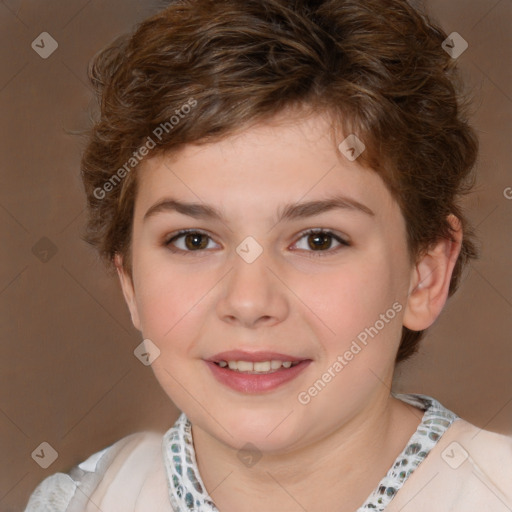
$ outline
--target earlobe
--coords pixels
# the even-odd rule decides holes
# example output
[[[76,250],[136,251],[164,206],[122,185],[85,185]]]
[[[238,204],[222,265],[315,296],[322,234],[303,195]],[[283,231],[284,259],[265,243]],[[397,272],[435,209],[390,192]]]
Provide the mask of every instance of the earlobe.
[[[141,331],[141,325],[135,298],[135,292],[132,278],[126,273],[122,265],[122,255],[116,254],[114,258],[114,262],[126,303],[129,309],[133,325],[137,330]]]
[[[462,231],[460,220],[453,215],[449,215],[448,220],[452,227],[453,240],[441,238],[435,245],[419,258],[412,271],[409,292],[402,324],[411,330],[418,331],[423,330],[431,326],[440,314],[447,300],[452,273],[460,251],[462,242]]]

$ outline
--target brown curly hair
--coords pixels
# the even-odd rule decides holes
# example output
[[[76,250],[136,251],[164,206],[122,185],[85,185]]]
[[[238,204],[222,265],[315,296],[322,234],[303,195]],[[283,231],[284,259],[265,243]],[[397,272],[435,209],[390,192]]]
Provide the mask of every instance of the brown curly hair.
[[[190,143],[214,142],[293,107],[327,114],[344,134],[356,133],[367,147],[358,160],[380,175],[398,203],[406,222],[409,252],[414,261],[441,238],[453,239],[447,216],[453,213],[461,222],[464,234],[462,248],[450,282],[449,297],[456,291],[466,262],[477,255],[472,231],[459,205],[459,197],[470,190],[475,180],[472,171],[478,152],[478,141],[465,116],[468,104],[453,60],[441,46],[447,35],[426,16],[404,0],[193,0],[168,3],[163,10],[139,24],[132,34],[123,35],[98,53],[91,62],[88,75],[100,99],[100,116],[90,132],[81,163],[89,216],[82,239],[96,247],[111,271],[116,252],[123,256],[123,268],[131,275],[130,243],[135,199],[137,190],[136,167],[150,149],[150,155],[176,150]],[[411,331],[404,326],[396,361],[403,361],[415,352],[425,331]]]

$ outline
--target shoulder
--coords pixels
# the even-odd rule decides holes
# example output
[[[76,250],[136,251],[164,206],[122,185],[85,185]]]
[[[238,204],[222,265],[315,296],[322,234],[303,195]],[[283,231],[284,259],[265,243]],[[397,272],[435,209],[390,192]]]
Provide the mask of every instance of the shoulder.
[[[486,510],[490,512],[507,512],[512,510],[512,436],[502,434],[482,429],[459,417],[449,427],[425,459],[414,472],[391,503],[390,512],[397,510],[404,512],[427,512],[434,509],[439,512],[460,512],[468,510]]]
[[[46,512],[50,510],[54,512],[83,512],[91,496],[100,492],[105,485],[105,477],[111,476],[115,473],[123,472],[128,464],[129,468],[137,467],[138,471],[132,471],[132,485],[137,485],[137,480],[143,480],[146,472],[155,462],[159,457],[162,441],[162,434],[151,432],[142,432],[127,436],[93,455],[73,468],[67,473],[56,473],[48,477],[39,484],[33,492],[26,507],[25,512]]]
[[[466,464],[472,468],[473,473],[479,476],[482,481],[487,483],[494,488],[502,489],[512,505],[512,436],[489,431],[478,427],[460,418],[452,426],[451,444],[447,446],[444,456],[449,461],[452,455],[459,457],[461,465]]]
[[[31,495],[28,503],[25,512],[45,512],[49,510],[56,512],[65,512],[75,493],[76,489],[76,483],[69,475],[62,473],[57,473],[48,477],[39,484]]]

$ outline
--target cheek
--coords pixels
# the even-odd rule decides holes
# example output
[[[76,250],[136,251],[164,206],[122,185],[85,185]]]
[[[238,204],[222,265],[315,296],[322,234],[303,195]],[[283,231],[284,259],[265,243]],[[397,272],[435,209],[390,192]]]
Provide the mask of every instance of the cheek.
[[[203,355],[201,351],[205,348],[198,345],[198,341],[214,334],[206,325],[211,321],[214,314],[220,288],[223,284],[222,276],[226,273],[224,269],[215,270],[212,266],[193,263],[189,265],[177,265],[164,260],[148,259],[140,268],[141,281],[138,296],[138,308],[145,338],[149,338],[159,347],[161,354],[160,363],[169,368],[176,368],[183,359],[197,359]]]
[[[198,273],[185,273],[163,266],[149,264],[140,272],[142,277],[137,296],[138,300],[138,308],[143,328],[144,336],[158,340],[165,344],[174,337],[176,332],[186,326],[202,306],[202,301],[212,286],[208,284],[207,276],[202,276]]]
[[[357,264],[343,267],[338,270],[308,279],[306,285],[300,286],[300,296],[305,298],[304,302],[331,330],[335,331],[337,339],[346,339],[355,335],[357,331],[369,326],[379,319],[379,315],[389,309],[397,299],[396,280],[392,271],[382,258],[378,261],[361,258]]]
[[[206,396],[208,390],[198,388],[201,382],[197,380],[197,370],[204,370],[200,364],[197,343],[208,308],[212,307],[208,291],[214,286],[205,275],[201,278],[199,273],[188,275],[174,271],[159,271],[147,276],[141,293],[140,306],[143,335],[154,343],[160,351],[159,357],[152,363],[152,369],[156,378],[164,390],[177,406],[183,410],[189,408],[190,395],[182,390],[194,390],[194,396]]]
[[[325,357],[321,365],[323,371],[333,371],[337,374],[336,383],[332,387],[332,393],[342,393],[346,399],[346,392],[355,393],[363,392],[362,388],[357,390],[363,383],[370,388],[380,379],[385,380],[387,373],[392,366],[401,335],[403,306],[397,293],[398,277],[385,259],[377,260],[372,258],[365,261],[362,259],[348,271],[340,271],[311,286],[309,296],[315,298],[311,308],[329,328],[320,327],[317,336],[322,342]],[[333,366],[338,360],[338,367],[339,374]],[[318,293],[319,289],[325,289],[326,293]],[[320,325],[317,319],[316,325]]]

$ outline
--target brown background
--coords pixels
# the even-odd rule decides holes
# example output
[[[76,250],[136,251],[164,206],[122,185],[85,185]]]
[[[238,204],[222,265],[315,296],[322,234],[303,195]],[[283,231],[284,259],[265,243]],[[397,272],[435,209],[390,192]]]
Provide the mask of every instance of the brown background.
[[[87,128],[94,97],[86,81],[87,62],[102,46],[160,8],[155,1],[102,0],[4,0],[0,2],[0,105],[2,116],[0,195],[0,317],[2,334],[0,368],[0,512],[21,511],[36,483],[54,472],[67,469],[121,437],[138,430],[170,428],[179,413],[156,384],[150,368],[142,365],[132,354],[142,337],[132,326],[116,280],[107,276],[95,254],[78,236],[84,217],[84,203],[78,167],[83,140],[71,133]],[[478,187],[468,206],[482,243],[482,259],[469,268],[460,292],[452,298],[415,358],[398,369],[395,391],[428,393],[474,425],[512,435],[512,314],[512,271],[510,267],[512,240],[512,200],[505,199],[504,190],[512,185],[510,166],[512,101],[511,44],[512,0],[431,0],[426,4],[448,33],[458,32],[469,42],[469,48],[458,60],[476,95],[474,122],[481,138]],[[33,40],[45,30],[57,40],[60,47],[47,59],[40,58],[30,46]],[[30,455],[43,440],[49,442],[60,455],[46,471],[40,468]]]

